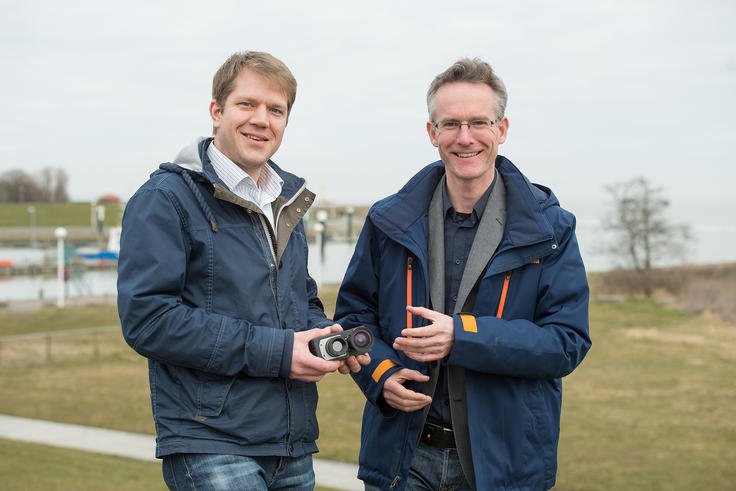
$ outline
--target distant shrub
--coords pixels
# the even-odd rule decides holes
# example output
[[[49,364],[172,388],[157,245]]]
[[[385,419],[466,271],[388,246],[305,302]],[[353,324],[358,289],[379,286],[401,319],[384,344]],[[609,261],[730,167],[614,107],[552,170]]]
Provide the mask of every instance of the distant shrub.
[[[647,296],[676,298],[683,309],[689,312],[710,312],[730,322],[736,322],[736,263],[699,266],[688,266],[669,268],[659,268],[648,271],[620,270],[593,274],[591,278],[594,296],[606,298],[617,295],[630,297]]]

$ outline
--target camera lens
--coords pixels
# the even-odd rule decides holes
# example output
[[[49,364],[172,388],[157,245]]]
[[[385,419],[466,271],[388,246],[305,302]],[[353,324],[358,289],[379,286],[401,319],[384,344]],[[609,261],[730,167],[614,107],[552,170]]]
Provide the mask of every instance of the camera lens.
[[[358,331],[353,337],[352,341],[355,346],[360,347],[364,347],[368,345],[370,341],[369,334],[364,331]]]
[[[331,340],[326,343],[326,350],[328,354],[334,357],[341,355],[347,351],[347,344],[340,338],[336,338]]]

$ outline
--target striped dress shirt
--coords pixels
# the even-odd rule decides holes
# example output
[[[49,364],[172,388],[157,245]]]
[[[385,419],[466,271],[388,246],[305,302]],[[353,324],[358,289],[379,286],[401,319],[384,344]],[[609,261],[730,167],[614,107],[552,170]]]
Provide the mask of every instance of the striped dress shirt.
[[[207,153],[217,175],[225,183],[229,190],[238,196],[255,204],[261,209],[275,231],[276,230],[271,203],[281,194],[283,181],[273,169],[266,162],[262,168],[258,183],[249,175],[220,151],[213,142],[207,149]]]

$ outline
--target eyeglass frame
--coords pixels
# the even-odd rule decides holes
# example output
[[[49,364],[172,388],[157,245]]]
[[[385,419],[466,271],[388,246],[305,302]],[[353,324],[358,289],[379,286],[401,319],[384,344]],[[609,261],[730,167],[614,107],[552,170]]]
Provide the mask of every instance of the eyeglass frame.
[[[483,118],[478,118],[471,120],[459,121],[452,119],[448,119],[437,122],[433,121],[435,120],[430,121],[435,131],[439,132],[451,130],[454,131],[454,129],[439,129],[439,125],[446,122],[454,121],[458,123],[457,132],[459,132],[463,125],[467,126],[469,131],[474,131],[473,127],[470,124],[477,121],[481,121],[490,123],[490,127],[487,129],[493,129],[494,127],[498,127],[502,119],[499,117],[494,120]]]

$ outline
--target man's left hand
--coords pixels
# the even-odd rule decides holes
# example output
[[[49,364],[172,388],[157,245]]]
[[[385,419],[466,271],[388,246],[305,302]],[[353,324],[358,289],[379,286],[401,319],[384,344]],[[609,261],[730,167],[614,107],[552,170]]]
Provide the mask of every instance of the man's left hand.
[[[402,337],[396,338],[393,344],[393,349],[404,351],[407,356],[415,360],[424,362],[442,359],[449,354],[454,343],[454,322],[452,317],[426,308],[420,307],[407,306],[407,310],[413,315],[418,315],[430,321],[430,324],[426,326],[402,330]]]

